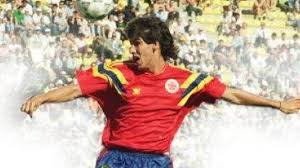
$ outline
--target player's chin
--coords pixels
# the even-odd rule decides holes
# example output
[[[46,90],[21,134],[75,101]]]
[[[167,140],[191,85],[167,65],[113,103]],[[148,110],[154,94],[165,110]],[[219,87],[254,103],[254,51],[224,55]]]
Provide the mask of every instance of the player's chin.
[[[137,63],[136,65],[135,63],[136,68],[140,70],[146,69],[142,66],[142,65]]]
[[[141,59],[136,57],[133,58],[133,63],[138,69],[142,69],[143,68],[143,64]]]
[[[141,63],[136,63],[135,65],[138,70],[141,71],[146,71],[148,68]]]

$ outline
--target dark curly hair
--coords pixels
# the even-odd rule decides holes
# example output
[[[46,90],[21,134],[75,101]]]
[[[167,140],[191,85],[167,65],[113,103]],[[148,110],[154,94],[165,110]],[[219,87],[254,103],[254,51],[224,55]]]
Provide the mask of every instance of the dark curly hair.
[[[127,36],[130,41],[134,41],[138,39],[138,38],[142,38],[145,42],[149,44],[159,42],[162,56],[163,56],[164,60],[170,60],[171,57],[174,60],[178,59],[177,58],[178,48],[175,46],[173,38],[171,34],[167,25],[158,18],[156,17],[150,16],[146,16],[148,17],[139,17],[132,20],[128,23],[125,32]]]

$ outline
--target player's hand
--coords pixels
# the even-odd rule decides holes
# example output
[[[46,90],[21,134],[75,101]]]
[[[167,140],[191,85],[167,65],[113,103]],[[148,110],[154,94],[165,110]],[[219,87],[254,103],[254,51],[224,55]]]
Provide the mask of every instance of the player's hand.
[[[43,104],[44,101],[42,96],[40,95],[36,95],[38,96],[34,96],[25,101],[22,105],[21,110],[23,112],[27,113],[32,119],[32,113],[37,110],[40,105]]]
[[[283,113],[290,114],[294,113],[299,112],[300,108],[300,98],[295,98],[297,99],[291,99],[284,101],[281,102],[281,106],[280,109]]]

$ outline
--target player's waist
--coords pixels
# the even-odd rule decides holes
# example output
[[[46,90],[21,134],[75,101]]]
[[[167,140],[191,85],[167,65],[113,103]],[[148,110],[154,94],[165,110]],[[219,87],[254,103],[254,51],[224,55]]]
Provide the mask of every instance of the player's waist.
[[[131,149],[123,147],[104,147],[101,152],[102,155],[110,151],[119,152],[121,152],[127,154],[131,156],[150,157],[162,155],[166,156],[170,156],[170,152],[147,152],[134,149]]]
[[[125,142],[116,143],[107,142],[109,143],[104,143],[105,149],[108,150],[116,150],[114,149],[120,150],[126,152],[135,153],[154,154],[165,155],[169,155],[170,144],[156,145],[152,144],[154,143],[148,144],[150,143],[138,144],[129,144]]]

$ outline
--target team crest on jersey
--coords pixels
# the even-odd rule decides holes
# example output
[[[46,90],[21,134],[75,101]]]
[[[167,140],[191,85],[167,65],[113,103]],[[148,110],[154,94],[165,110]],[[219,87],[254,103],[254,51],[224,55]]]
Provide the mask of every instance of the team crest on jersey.
[[[167,92],[172,93],[176,93],[179,89],[179,82],[178,84],[177,80],[173,79],[168,79],[165,84],[165,88]]]
[[[132,89],[132,95],[136,95],[134,96],[140,95],[141,91],[141,89],[137,87],[136,87]]]

